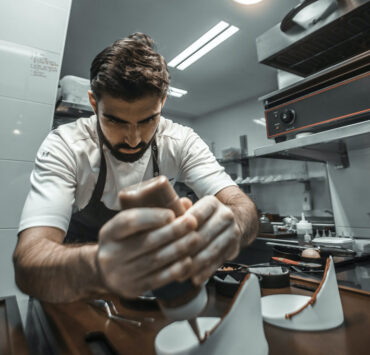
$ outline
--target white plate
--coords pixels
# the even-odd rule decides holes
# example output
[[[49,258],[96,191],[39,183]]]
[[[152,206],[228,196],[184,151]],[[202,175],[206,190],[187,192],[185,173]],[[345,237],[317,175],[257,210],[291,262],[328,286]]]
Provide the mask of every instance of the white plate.
[[[163,328],[158,334],[155,339],[155,349],[157,354],[160,355],[177,354],[181,355],[189,353],[199,346],[199,343],[195,335],[187,321],[177,321]],[[201,337],[204,337],[206,331],[210,331],[212,329],[220,322],[220,318],[216,317],[198,317],[197,321]]]
[[[293,329],[301,329],[301,326],[297,326],[294,322],[287,322],[285,315],[292,312],[296,311],[310,300],[311,297],[307,296],[291,294],[279,294],[275,295],[266,296],[261,298],[261,304],[263,320],[271,324],[286,328]]]
[[[285,314],[292,312],[298,309],[304,305],[310,298],[309,296],[298,295],[292,294],[276,294],[278,295],[273,295],[262,297],[262,314],[264,319],[269,318],[273,319],[276,318],[285,317]]]

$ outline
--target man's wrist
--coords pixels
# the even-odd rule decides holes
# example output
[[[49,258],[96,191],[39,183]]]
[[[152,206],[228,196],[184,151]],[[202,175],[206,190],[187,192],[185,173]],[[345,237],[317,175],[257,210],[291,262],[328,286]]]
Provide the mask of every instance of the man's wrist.
[[[256,233],[255,228],[252,228],[254,223],[253,212],[249,215],[246,222],[245,218],[246,216],[240,211],[238,207],[234,206],[230,206],[233,212],[236,225],[237,225],[239,231],[240,243],[240,248],[245,247],[251,244],[251,242],[255,239],[255,235]]]
[[[97,294],[95,295],[105,294],[109,292],[107,289],[103,279],[101,273],[97,259],[98,249],[98,244],[94,244],[92,245],[88,245],[83,247],[85,250],[82,252],[85,254],[83,258],[87,264],[87,270],[90,274],[90,278],[88,275],[87,278],[91,280],[88,283],[88,291],[87,289],[88,294]]]

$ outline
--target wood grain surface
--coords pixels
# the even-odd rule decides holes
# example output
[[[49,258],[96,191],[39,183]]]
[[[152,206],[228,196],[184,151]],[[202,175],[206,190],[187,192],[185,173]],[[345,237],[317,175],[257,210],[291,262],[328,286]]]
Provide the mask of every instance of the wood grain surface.
[[[134,355],[142,354],[147,355],[155,354],[154,345],[155,336],[163,327],[169,323],[154,304],[142,302],[138,303],[125,302],[115,297],[108,296],[104,298],[114,301],[119,313],[127,317],[155,317],[155,323],[146,323],[141,327],[132,326],[113,320],[109,320],[104,313],[91,306],[86,302],[79,302],[68,304],[54,304],[40,303],[48,321],[48,325],[56,340],[55,353],[62,354],[94,354],[98,352],[91,347],[97,344],[91,343],[91,339],[106,339],[107,348],[99,353]],[[269,355],[275,355],[287,354],[308,355],[332,354],[339,355],[356,355],[369,354],[370,344],[370,296],[344,290],[340,290],[345,319],[344,324],[335,329],[317,332],[308,332],[287,330],[264,323],[266,337],[269,344]],[[214,287],[211,283],[208,287],[209,295],[209,302],[203,316],[222,316],[226,311],[232,299],[216,294]],[[306,295],[311,295],[311,292],[292,287],[277,289],[262,289],[262,294],[267,295],[279,293],[292,293]],[[308,283],[304,281],[294,281],[298,283],[312,287],[312,283]],[[240,329],[240,335],[243,336],[243,329]]]
[[[29,354],[29,350],[24,333],[20,315],[15,295],[10,297],[0,298],[0,354],[15,355],[24,355]]]

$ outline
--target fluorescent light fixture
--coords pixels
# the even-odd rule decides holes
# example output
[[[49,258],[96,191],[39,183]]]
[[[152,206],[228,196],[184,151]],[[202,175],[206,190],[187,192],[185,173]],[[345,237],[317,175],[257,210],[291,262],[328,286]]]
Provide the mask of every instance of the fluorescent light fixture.
[[[188,91],[181,89],[175,88],[170,86],[167,92],[169,96],[177,97],[181,97],[187,94],[188,92]]]
[[[261,118],[255,119],[252,120],[257,124],[265,127],[266,127],[266,121],[264,117]]]
[[[169,87],[169,88],[171,92],[175,92],[183,95],[187,94],[188,91],[181,89],[180,89],[173,87]]]
[[[168,66],[173,67],[175,67],[180,63],[199,49],[216,36],[223,31],[228,27],[229,27],[229,24],[223,21],[220,21],[219,23],[212,28],[187,48],[168,63]]]
[[[168,94],[169,96],[181,98],[183,95],[175,92],[170,93],[170,91]]]
[[[179,65],[178,64],[177,69],[182,70],[186,69],[189,66],[213,49],[228,38],[238,31],[239,31],[239,28],[235,26],[230,26],[229,28],[220,34],[215,38],[183,62]]]
[[[235,0],[233,1],[244,5],[248,5],[255,4],[262,1],[263,0]]]

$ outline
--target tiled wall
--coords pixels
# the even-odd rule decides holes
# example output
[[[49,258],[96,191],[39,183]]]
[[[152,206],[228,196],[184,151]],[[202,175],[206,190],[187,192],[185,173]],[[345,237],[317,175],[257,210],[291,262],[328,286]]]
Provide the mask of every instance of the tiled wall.
[[[51,128],[57,88],[71,4],[71,0],[0,0],[0,110],[1,114],[0,125],[0,296],[17,295],[21,311],[27,297],[20,292],[15,285],[12,261],[12,255],[17,239],[17,230],[22,207],[29,188],[29,176],[33,167],[34,157],[39,146]]]

